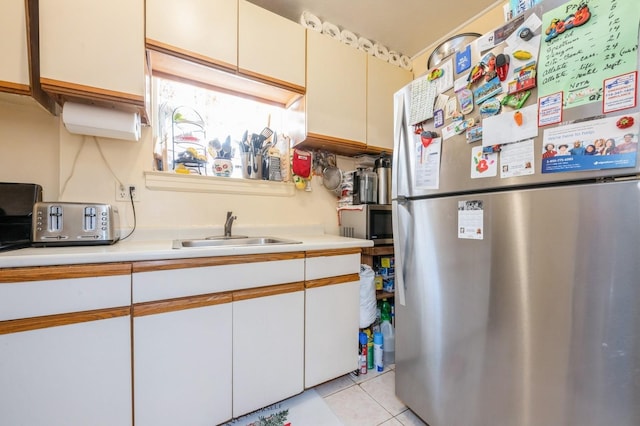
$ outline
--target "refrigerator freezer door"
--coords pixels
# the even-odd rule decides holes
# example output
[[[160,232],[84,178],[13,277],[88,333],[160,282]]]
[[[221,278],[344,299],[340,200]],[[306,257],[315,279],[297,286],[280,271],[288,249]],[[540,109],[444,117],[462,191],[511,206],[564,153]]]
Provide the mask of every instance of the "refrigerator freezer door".
[[[431,425],[516,426],[550,425],[587,426],[631,426],[640,425],[640,203],[640,187],[638,181],[628,181],[409,201],[395,206],[397,213],[396,253],[401,252],[406,305],[396,305],[396,391],[399,398]],[[483,235],[482,239],[459,238],[459,201],[482,201],[482,215],[477,216]]]

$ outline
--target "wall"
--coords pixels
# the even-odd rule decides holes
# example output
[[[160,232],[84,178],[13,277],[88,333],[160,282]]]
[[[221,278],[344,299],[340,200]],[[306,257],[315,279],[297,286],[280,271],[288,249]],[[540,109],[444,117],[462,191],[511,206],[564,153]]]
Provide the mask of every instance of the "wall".
[[[335,198],[321,184],[321,177],[312,178],[312,192],[296,191],[293,196],[281,197],[148,190],[144,185],[144,171],[152,171],[152,147],[151,128],[144,128],[142,141],[136,142],[97,138],[106,160],[103,160],[93,138],[68,133],[58,117],[51,116],[31,100],[11,95],[2,95],[0,99],[0,181],[40,183],[43,187],[44,200],[80,201],[116,204],[119,209],[124,232],[133,224],[133,215],[129,203],[115,201],[116,175],[121,182],[137,184],[141,201],[136,204],[137,228],[160,228],[173,229],[211,227],[221,227],[227,211],[234,211],[237,226],[290,225],[314,225],[323,227],[326,233],[338,234]]]

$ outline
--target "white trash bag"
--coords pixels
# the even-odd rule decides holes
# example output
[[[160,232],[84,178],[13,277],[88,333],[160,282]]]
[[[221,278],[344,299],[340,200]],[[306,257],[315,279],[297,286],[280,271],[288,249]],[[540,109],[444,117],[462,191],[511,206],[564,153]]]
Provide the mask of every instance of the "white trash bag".
[[[376,317],[377,302],[376,295],[374,278],[375,274],[372,268],[368,265],[362,264],[360,270],[360,328],[365,328],[371,325],[375,321]]]

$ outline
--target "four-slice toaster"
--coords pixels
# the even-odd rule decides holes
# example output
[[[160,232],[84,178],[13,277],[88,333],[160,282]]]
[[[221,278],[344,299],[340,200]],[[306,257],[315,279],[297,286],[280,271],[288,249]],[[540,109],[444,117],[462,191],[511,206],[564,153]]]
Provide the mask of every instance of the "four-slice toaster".
[[[55,202],[37,202],[33,208],[32,242],[34,246],[63,246],[113,244],[120,239],[119,218],[118,209],[108,204],[94,203]]]

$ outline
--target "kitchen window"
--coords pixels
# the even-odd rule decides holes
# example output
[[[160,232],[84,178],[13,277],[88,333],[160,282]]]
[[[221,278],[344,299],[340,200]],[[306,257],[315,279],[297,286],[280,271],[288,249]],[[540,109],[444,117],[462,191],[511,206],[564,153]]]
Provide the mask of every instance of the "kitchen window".
[[[262,133],[266,127],[275,132],[274,136],[281,136],[273,143],[282,150],[288,149],[282,133],[286,110],[279,104],[260,100],[234,93],[225,93],[224,89],[217,89],[204,84],[192,84],[165,78],[156,77],[153,81],[157,108],[157,132],[154,145],[154,162],[156,170],[174,173],[215,176],[214,163],[221,164],[216,159],[229,160],[232,168],[229,174],[231,178],[243,178],[241,153],[243,149],[243,138]]]

